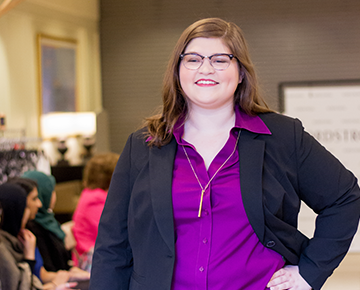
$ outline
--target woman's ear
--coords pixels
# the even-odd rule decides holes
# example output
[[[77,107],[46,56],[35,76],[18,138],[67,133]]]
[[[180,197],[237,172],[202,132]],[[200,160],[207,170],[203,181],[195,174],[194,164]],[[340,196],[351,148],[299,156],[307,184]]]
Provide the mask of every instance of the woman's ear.
[[[240,71],[239,78],[239,83],[238,81],[239,84],[242,83],[244,77],[244,73],[241,69]]]

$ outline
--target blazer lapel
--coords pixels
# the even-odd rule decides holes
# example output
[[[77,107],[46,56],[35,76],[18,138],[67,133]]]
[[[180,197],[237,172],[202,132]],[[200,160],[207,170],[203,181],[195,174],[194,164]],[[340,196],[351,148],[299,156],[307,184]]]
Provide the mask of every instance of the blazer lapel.
[[[250,223],[254,230],[260,241],[263,241],[265,228],[264,221],[264,217],[262,197],[262,176],[265,141],[254,139],[259,135],[242,129],[238,147],[239,149],[240,182],[242,198],[245,210]]]
[[[176,150],[176,142],[174,137],[170,143],[160,148],[155,147],[151,148],[149,158],[150,180],[150,189],[153,209],[155,218],[160,234],[172,252],[175,253],[174,240],[174,225],[173,218],[172,195],[172,173]]]

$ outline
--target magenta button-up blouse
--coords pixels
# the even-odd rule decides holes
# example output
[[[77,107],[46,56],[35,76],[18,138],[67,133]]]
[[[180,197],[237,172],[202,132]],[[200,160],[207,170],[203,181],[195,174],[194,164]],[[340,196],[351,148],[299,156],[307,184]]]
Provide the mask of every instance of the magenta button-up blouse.
[[[192,145],[181,139],[184,131],[181,119],[175,127],[174,133],[178,146],[174,165],[172,190],[175,233],[175,243],[176,255],[172,286],[172,290],[237,290],[241,289],[252,290],[266,289],[267,284],[274,272],[283,267],[284,262],[280,254],[263,246],[258,239],[249,222],[244,209],[241,195],[239,169],[239,160],[238,149],[234,154],[217,174],[210,184],[204,195],[201,217],[198,217],[201,189],[181,146],[184,145],[196,173],[201,183],[203,188],[232,152],[235,146],[239,129],[264,134],[272,134],[259,117],[251,117],[240,111],[236,111],[236,122],[229,135],[229,139],[214,159],[207,170],[201,156]]]

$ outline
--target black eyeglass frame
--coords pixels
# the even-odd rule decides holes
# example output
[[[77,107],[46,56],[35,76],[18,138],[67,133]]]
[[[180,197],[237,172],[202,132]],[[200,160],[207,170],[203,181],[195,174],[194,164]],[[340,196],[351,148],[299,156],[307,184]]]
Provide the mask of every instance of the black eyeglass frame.
[[[197,69],[191,69],[185,66],[185,64],[184,63],[185,68],[189,69],[190,70],[198,70],[203,65],[205,57],[206,58],[208,58],[210,62],[210,64],[215,70],[220,71],[226,70],[230,65],[226,68],[224,69],[216,69],[213,65],[211,61],[211,58],[215,56],[221,56],[225,55],[229,57],[230,58],[230,62],[234,57],[238,62],[240,65],[240,62],[236,56],[232,54],[222,53],[217,53],[210,56],[204,56],[197,53],[183,53],[185,54],[180,54],[179,58],[182,60],[183,60],[185,56],[190,55],[194,55],[199,56],[202,60],[201,64],[200,65]]]

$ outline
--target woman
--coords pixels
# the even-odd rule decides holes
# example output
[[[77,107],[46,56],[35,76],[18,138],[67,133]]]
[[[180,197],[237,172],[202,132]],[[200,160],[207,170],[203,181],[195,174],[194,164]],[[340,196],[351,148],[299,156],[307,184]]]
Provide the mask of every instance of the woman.
[[[35,255],[36,237],[28,230],[24,228],[30,216],[30,209],[26,207],[27,197],[25,190],[18,185],[6,183],[0,186],[0,202],[3,208],[2,227],[0,231],[0,273],[2,289],[11,290],[45,289],[64,290],[76,286],[77,283],[61,283],[63,277],[59,277],[51,283],[42,285],[35,275],[30,274],[35,262]]]
[[[253,289],[319,289],[344,257],[357,228],[360,210],[360,192],[356,178],[304,130],[299,121],[271,112],[259,94],[256,76],[242,32],[236,25],[216,18],[197,21],[185,30],[176,44],[165,75],[163,90],[163,114],[148,119],[146,127],[130,136],[115,170],[100,223],[94,255],[90,289],[171,289],[175,290],[194,289]],[[310,240],[297,230],[297,219],[301,200],[308,204],[318,215],[315,236]]]
[[[26,207],[29,209],[29,222],[35,218],[38,211],[42,206],[42,202],[40,200],[38,195],[37,184],[36,182],[30,179],[18,177],[15,177],[8,180],[7,184],[16,184],[23,188],[27,195]],[[43,260],[41,256],[38,248],[36,246],[35,251],[35,256],[36,262],[33,269],[33,273],[41,280],[41,275],[45,273],[43,266]],[[42,281],[51,281],[46,279]]]
[[[85,187],[82,192],[73,216],[74,225],[72,229],[76,242],[76,252],[81,258],[82,265],[78,265],[83,269],[88,271],[91,267],[91,258],[98,231],[98,226],[100,218],[105,202],[112,175],[119,157],[119,154],[109,152],[107,153],[99,153],[93,156],[87,163],[84,170],[83,182]],[[73,255],[73,259],[75,262],[77,257]],[[89,256],[90,256],[88,260],[83,258]]]
[[[62,230],[52,211],[56,202],[56,194],[54,190],[55,186],[55,178],[38,171],[26,171],[22,177],[35,181],[37,184],[37,189],[42,206],[39,209],[34,219],[30,220],[27,226],[29,230],[33,232],[37,238],[37,245],[44,262],[44,268],[48,271],[55,272],[61,270],[69,270],[70,268],[69,261],[71,261],[71,257],[70,252],[65,249],[64,242],[65,234]]]

